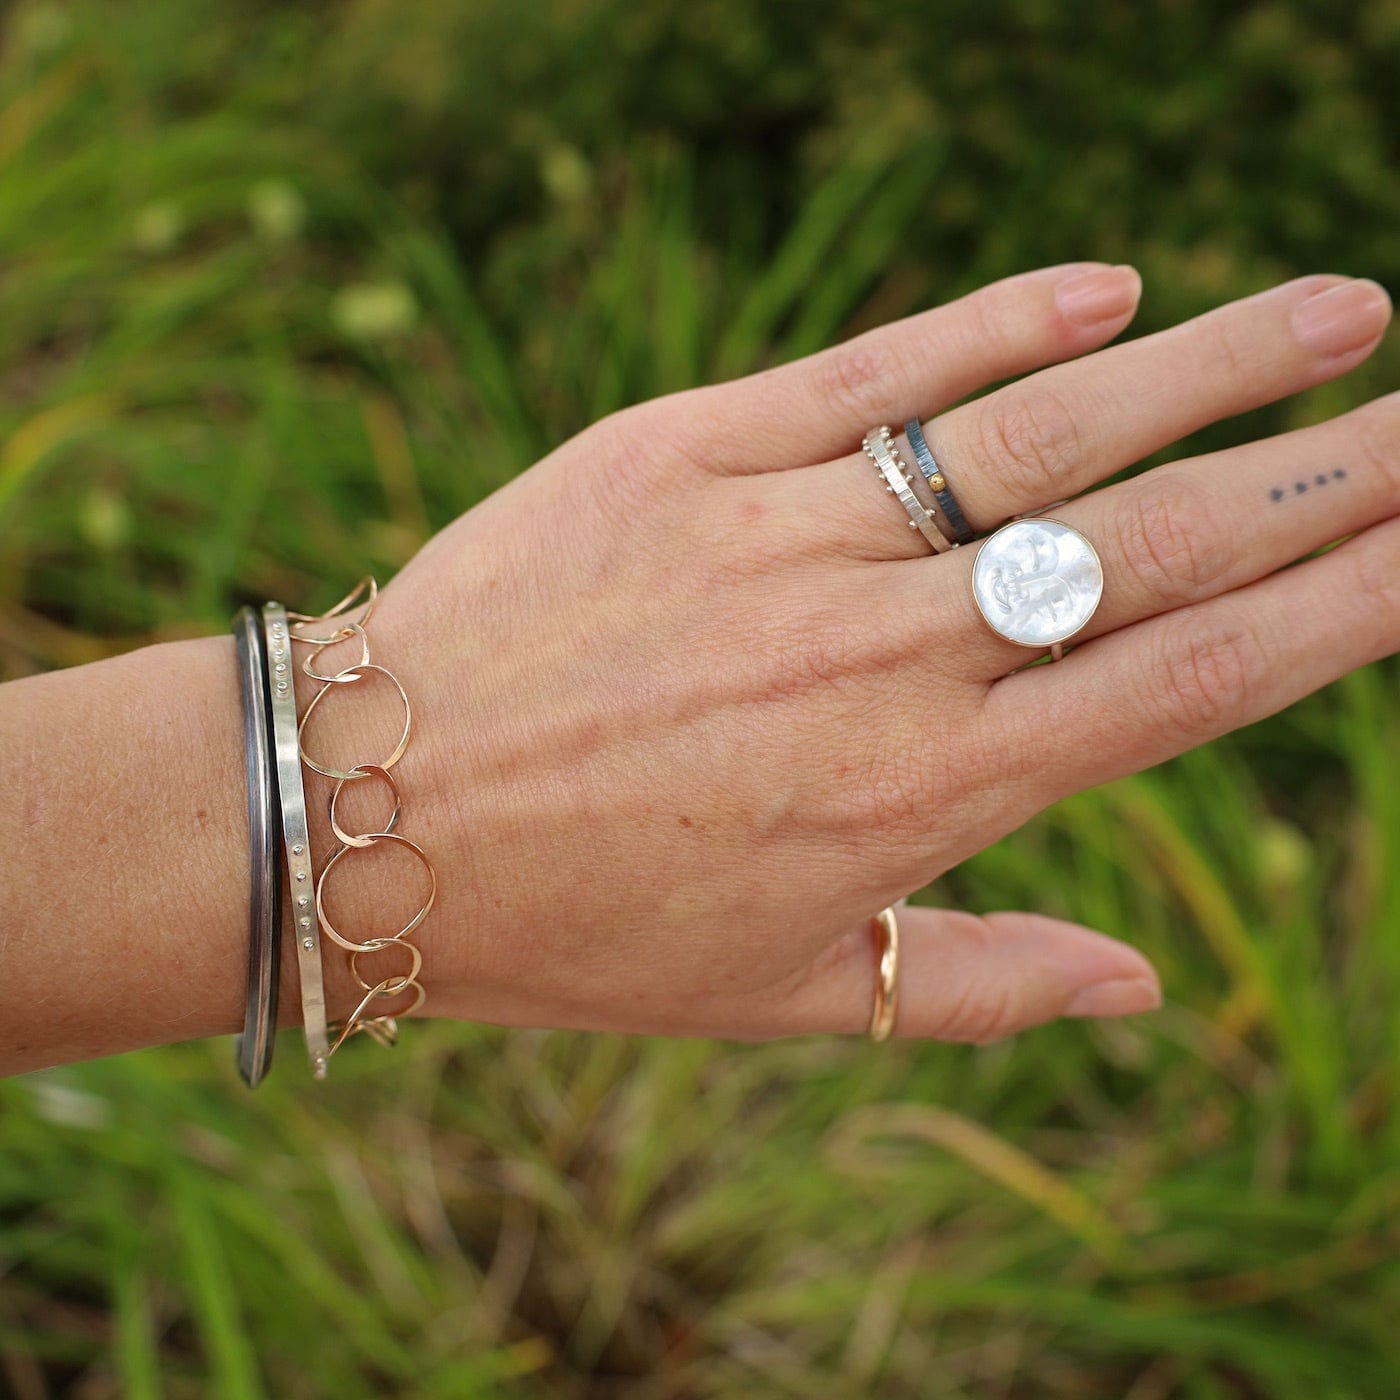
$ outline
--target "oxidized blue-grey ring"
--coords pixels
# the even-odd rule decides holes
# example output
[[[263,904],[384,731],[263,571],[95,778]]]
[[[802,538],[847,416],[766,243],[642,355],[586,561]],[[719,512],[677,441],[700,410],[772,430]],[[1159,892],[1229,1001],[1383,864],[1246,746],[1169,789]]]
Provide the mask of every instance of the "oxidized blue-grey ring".
[[[975,536],[947,483],[945,475],[936,462],[928,446],[918,418],[910,418],[905,425],[905,433],[919,468],[930,488],[940,510],[934,521],[951,544],[967,544],[973,542]]]

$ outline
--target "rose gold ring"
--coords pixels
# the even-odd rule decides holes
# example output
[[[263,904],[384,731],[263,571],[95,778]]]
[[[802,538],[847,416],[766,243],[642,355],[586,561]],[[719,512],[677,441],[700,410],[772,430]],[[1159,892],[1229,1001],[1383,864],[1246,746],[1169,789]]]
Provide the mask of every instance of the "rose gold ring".
[[[901,900],[879,912],[870,922],[877,958],[878,978],[875,991],[874,1005],[868,1032],[871,1039],[877,1042],[884,1042],[892,1033],[897,1007],[897,982],[899,963],[899,938],[896,911],[905,901]]]

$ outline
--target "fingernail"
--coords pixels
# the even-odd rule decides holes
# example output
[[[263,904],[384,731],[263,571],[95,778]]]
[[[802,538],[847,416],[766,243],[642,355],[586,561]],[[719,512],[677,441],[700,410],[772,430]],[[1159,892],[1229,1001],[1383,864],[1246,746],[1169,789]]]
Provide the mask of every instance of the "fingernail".
[[[1105,980],[1080,989],[1064,1007],[1062,1014],[1066,1016],[1120,1016],[1154,1009],[1161,1005],[1160,986],[1155,981],[1136,976]]]
[[[1374,341],[1385,328],[1390,314],[1390,301],[1385,289],[1370,279],[1357,279],[1314,295],[1297,306],[1291,315],[1294,332],[1301,345],[1321,357],[1335,357],[1358,349]]]
[[[1125,264],[1114,267],[1076,274],[1057,285],[1055,295],[1057,306],[1066,319],[1081,325],[1090,325],[1125,316],[1137,305],[1141,291],[1141,278],[1135,269]]]

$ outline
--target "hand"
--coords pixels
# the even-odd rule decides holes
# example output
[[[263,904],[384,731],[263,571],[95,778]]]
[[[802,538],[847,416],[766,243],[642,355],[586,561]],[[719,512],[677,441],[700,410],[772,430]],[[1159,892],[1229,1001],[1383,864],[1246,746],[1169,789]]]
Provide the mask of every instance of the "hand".
[[[1099,481],[1199,427],[1347,372],[1377,345],[1390,305],[1375,283],[1307,276],[1158,334],[1091,354],[1131,319],[1140,285],[1133,271],[1079,263],[1020,275],[793,365],[632,407],[591,427],[432,539],[382,594],[375,645],[415,697],[415,748],[403,762],[404,826],[436,859],[440,902],[421,932],[429,1012],[502,1023],[744,1038],[865,1030],[876,977],[868,917],[1077,790],[1144,768],[1255,720],[1400,644],[1400,400],[1393,395],[1315,427],[1163,467],[1096,491]],[[912,908],[902,911],[898,1035],[985,1042],[1061,1014],[1115,1014],[1156,1005],[1157,978],[1138,952],[1099,933],[1030,913],[971,914]],[[1032,654],[1001,640],[980,621],[969,591],[975,547],[933,557],[859,449],[866,428],[915,414],[975,530],[1077,495],[1053,513],[1093,541],[1105,567],[1103,603],[1061,663],[1021,669]],[[1293,570],[1281,567],[1352,531],[1357,537]],[[948,409],[987,383],[1035,370],[1004,388]]]

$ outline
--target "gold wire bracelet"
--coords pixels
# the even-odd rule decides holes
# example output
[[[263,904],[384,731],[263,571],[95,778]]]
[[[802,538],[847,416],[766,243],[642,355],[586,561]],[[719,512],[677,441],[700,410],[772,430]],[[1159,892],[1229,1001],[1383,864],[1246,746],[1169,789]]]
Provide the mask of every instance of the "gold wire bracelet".
[[[323,866],[315,884],[315,916],[321,933],[345,952],[351,975],[365,994],[346,1020],[329,1025],[328,1031],[335,1037],[326,1053],[327,1059],[351,1036],[362,1031],[383,1045],[393,1045],[397,1038],[397,1017],[413,1013],[423,1005],[427,994],[419,979],[423,953],[406,938],[428,916],[436,896],[436,873],[430,860],[417,844],[395,831],[404,805],[391,769],[407,751],[412,733],[412,709],[405,689],[389,669],[372,662],[366,626],[378,598],[377,582],[368,574],[342,599],[322,615],[288,612],[290,641],[312,648],[301,668],[305,674],[322,684],[304,710],[297,728],[297,749],[301,762],[312,771],[336,780],[330,801],[331,826],[339,846]],[[357,852],[385,842],[408,848],[427,869],[430,893],[420,909],[395,935],[355,940],[333,925],[324,907],[325,884],[333,869]],[[403,707],[403,729],[396,746],[386,758],[338,770],[318,763],[306,753],[302,740],[307,723],[328,692],[362,683],[376,673],[388,678],[397,691]],[[336,804],[346,783],[374,776],[387,784],[394,799],[394,811],[381,831],[350,833],[339,822]],[[354,636],[360,640],[360,660],[332,674],[316,670],[315,663],[321,652]],[[407,967],[372,982],[361,971],[361,959],[385,952],[408,957]],[[413,1000],[394,1013],[368,1014],[376,999],[390,999],[410,993]],[[292,628],[329,621],[334,627],[309,635]]]

